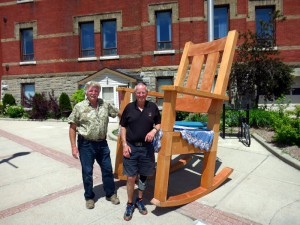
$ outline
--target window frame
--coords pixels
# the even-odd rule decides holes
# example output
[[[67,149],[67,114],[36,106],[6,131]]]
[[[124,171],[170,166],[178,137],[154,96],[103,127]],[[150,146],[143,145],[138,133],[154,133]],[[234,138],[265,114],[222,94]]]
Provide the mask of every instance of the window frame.
[[[265,10],[269,9],[271,10],[271,14],[269,16],[270,17],[265,19],[267,20],[262,20],[265,22],[269,19],[270,22],[275,12],[275,6],[273,5],[265,6],[256,6],[255,9],[255,29],[257,36],[257,40],[266,43],[268,43],[268,45],[267,47],[275,46],[276,44],[276,22],[273,23],[272,26],[271,30],[268,30],[267,33],[271,32],[270,33],[272,34],[264,34],[261,30],[262,36],[261,38],[260,35],[259,28],[262,29],[260,24],[258,28],[258,24],[259,24],[261,20],[258,21],[258,13],[257,15],[258,10]],[[265,38],[264,35],[270,35],[270,38]],[[266,14],[265,13],[264,15],[260,15],[266,17],[268,16]],[[269,43],[268,42],[269,40]]]
[[[172,76],[158,76],[160,77],[156,77],[156,91],[160,93],[164,93],[163,92],[160,88],[161,86],[166,85],[173,85],[174,83],[174,77]],[[161,99],[163,104],[163,98],[157,97],[156,98],[156,104],[158,105],[159,109],[162,109],[162,104],[160,104]],[[164,80],[166,81],[167,80],[172,82],[169,84],[165,84],[159,85],[159,80]]]
[[[173,36],[172,27],[173,29],[172,22],[172,9],[167,9],[169,10],[163,10],[155,11],[155,19],[156,35],[156,39],[155,37],[156,43],[156,47],[157,51],[167,51],[172,50],[173,46]],[[158,14],[162,14],[163,13],[170,13],[169,18],[169,24],[166,26],[169,26],[168,31],[169,29],[168,37],[169,35],[169,40],[160,40],[161,38],[157,36],[160,35],[161,37],[161,34],[159,34],[158,23]],[[163,44],[163,47],[160,47],[160,44]]]
[[[33,62],[35,57],[34,52],[34,39],[33,28],[23,28],[21,29],[20,30],[20,56],[21,62]],[[30,42],[29,45],[31,44],[32,46],[32,52],[28,53],[27,52],[28,49],[27,49],[26,45],[28,45],[27,42]],[[26,35],[23,33],[27,31],[31,31],[31,37],[27,37],[26,39]],[[29,56],[29,58],[26,57]],[[24,46],[25,44],[25,48]],[[30,39],[27,39],[28,38]]]
[[[214,8],[214,39],[217,39],[222,38],[226,36],[227,36],[230,26],[230,10],[229,12],[230,8],[229,5],[215,5]],[[226,28],[226,32],[222,35],[224,36],[222,36],[219,34],[217,38],[216,31],[216,27],[217,29],[216,22],[216,10],[220,10],[218,9],[224,9],[226,10],[227,24],[226,22],[227,27]],[[220,21],[224,21],[221,16]],[[219,30],[218,28],[218,32],[220,33],[220,28]],[[223,14],[220,15],[223,16]],[[219,28],[219,25],[218,27]]]
[[[108,20],[101,20],[101,40],[101,49],[102,53],[100,54],[104,57],[111,57],[113,58],[117,56],[118,54],[118,45],[117,24],[117,20],[115,19],[110,19]],[[113,42],[115,42],[113,47],[108,47],[110,48],[105,47],[106,35],[109,30],[105,27],[105,24],[107,24],[111,23],[112,22],[114,23],[114,27],[112,28],[114,33],[114,38]],[[109,39],[109,43],[111,42]]]
[[[35,94],[35,84],[34,82],[32,83],[21,83],[21,105],[25,107],[30,107],[30,105],[26,102],[26,98],[25,87],[29,85],[33,85],[34,91]]]
[[[79,52],[80,50],[80,57],[84,59],[85,58],[94,58],[95,56],[95,44],[94,25],[94,21],[88,21],[86,22],[80,22],[79,25],[80,32],[79,30],[80,47]],[[84,35],[88,35],[88,33],[83,34],[84,30],[85,29],[81,26],[85,26],[83,25],[88,25],[92,26],[92,40],[87,40],[93,42],[93,47],[91,48],[83,48]],[[83,54],[86,52],[87,52],[87,54]],[[89,31],[90,33],[90,30]]]

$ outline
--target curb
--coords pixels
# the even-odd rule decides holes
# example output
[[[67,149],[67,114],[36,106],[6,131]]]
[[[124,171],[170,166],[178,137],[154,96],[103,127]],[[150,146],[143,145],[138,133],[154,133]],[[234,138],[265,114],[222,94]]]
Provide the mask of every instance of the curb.
[[[257,134],[256,133],[252,133],[252,137],[262,145],[270,152],[283,161],[293,167],[298,170],[300,170],[300,161],[296,159],[285,153],[281,150],[275,146],[272,146],[274,145],[268,143],[265,139],[261,137]]]

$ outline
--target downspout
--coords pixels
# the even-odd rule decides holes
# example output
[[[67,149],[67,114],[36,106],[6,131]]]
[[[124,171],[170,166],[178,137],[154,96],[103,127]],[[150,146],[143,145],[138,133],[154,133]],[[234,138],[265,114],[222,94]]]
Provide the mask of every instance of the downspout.
[[[209,42],[214,40],[214,0],[207,0],[207,4],[208,4],[207,9],[208,13],[207,11],[208,17],[208,40]]]

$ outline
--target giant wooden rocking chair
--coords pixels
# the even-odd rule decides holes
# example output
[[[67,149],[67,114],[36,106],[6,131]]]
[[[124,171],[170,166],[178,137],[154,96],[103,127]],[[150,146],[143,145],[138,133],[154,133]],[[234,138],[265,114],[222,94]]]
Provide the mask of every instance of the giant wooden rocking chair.
[[[215,170],[217,150],[219,126],[223,101],[228,99],[226,92],[230,72],[238,36],[237,31],[230,31],[227,37],[206,43],[196,44],[188,41],[185,45],[174,85],[162,87],[164,100],[163,104],[161,128],[163,132],[163,136],[161,140],[161,148],[158,154],[155,182],[154,197],[151,202],[157,206],[163,207],[176,206],[185,204],[195,200],[207,194],[222,184],[229,176],[233,170],[227,167],[223,168],[219,173],[215,175]],[[186,155],[187,157],[180,160],[173,168],[179,168],[178,163],[186,164],[186,161],[191,153],[204,153],[204,158],[202,166],[202,172],[200,185],[193,190],[174,196],[168,196],[169,173],[173,170],[171,163],[172,155]],[[207,128],[214,131],[215,134],[209,151],[201,150],[191,145],[185,140],[181,138],[180,132],[174,132],[173,127],[175,123],[176,111],[181,111],[199,113],[208,113],[208,119]],[[121,141],[119,137],[117,148],[115,171],[116,177],[120,179],[127,179],[122,174],[122,152]],[[120,108],[121,112],[130,100],[130,97],[134,90],[127,88],[121,88],[117,90],[122,92],[123,100]],[[149,92],[149,96],[162,97],[162,94],[154,92]],[[214,81],[215,75],[217,75],[217,79],[214,86]]]

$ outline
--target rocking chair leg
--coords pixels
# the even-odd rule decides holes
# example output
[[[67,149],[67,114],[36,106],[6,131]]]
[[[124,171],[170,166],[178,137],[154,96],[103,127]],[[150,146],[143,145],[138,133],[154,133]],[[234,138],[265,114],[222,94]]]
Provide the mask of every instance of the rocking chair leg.
[[[156,172],[155,185],[154,195],[154,199],[151,201],[156,201],[162,202],[166,201],[167,197],[167,194],[170,168],[171,156],[164,156],[159,154],[158,156],[157,163],[157,168],[159,168],[159,171]]]
[[[215,172],[216,156],[217,151],[211,151],[209,152],[205,152],[204,155],[204,159],[202,171],[201,186],[207,189],[211,188],[213,185],[213,181]]]

